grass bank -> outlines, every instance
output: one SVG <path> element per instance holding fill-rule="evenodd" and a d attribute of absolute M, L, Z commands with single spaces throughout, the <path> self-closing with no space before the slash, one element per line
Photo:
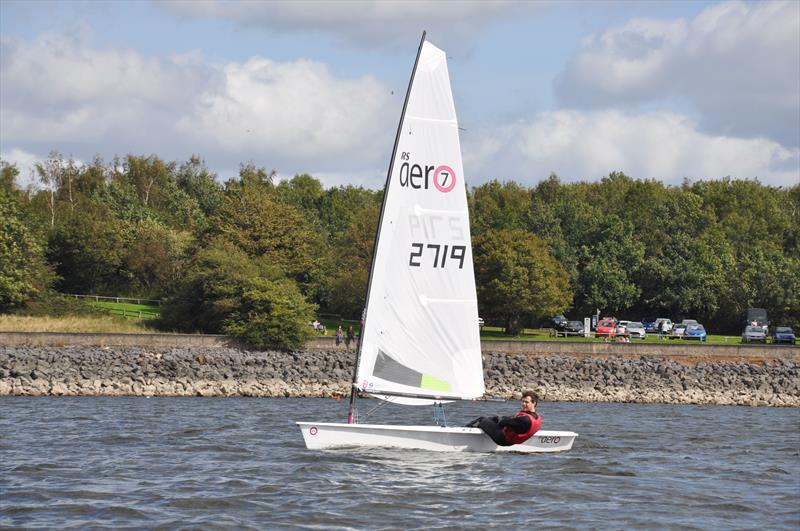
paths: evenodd
<path fill-rule="evenodd" d="M 74 316 L 30 316 L 3 314 L 0 318 L 0 332 L 55 332 L 78 333 L 153 333 L 158 331 L 148 327 L 141 321 L 126 319 L 110 315 Z"/>

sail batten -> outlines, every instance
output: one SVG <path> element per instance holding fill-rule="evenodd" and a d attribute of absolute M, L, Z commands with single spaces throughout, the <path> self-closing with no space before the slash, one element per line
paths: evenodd
<path fill-rule="evenodd" d="M 387 182 L 379 233 L 374 252 L 364 326 L 361 337 L 355 386 L 372 394 L 378 389 L 387 395 L 440 399 L 473 399 L 483 396 L 484 388 L 468 210 L 457 123 L 445 53 L 425 40 L 422 44 L 410 87 Z"/>

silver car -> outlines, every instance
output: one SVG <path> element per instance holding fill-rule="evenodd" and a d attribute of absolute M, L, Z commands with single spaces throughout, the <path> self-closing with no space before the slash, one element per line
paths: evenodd
<path fill-rule="evenodd" d="M 626 326 L 626 331 L 631 339 L 646 339 L 646 331 L 644 325 L 640 322 L 628 322 Z"/>
<path fill-rule="evenodd" d="M 744 331 L 742 335 L 742 343 L 757 342 L 766 343 L 767 339 L 766 333 L 764 329 L 760 326 L 747 326 Z"/>

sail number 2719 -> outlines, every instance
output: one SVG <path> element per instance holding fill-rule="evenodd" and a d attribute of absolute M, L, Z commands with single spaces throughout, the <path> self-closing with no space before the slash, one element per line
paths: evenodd
<path fill-rule="evenodd" d="M 419 242 L 412 242 L 409 262 L 409 266 L 416 267 L 422 267 L 422 265 L 431 263 L 434 268 L 438 267 L 443 269 L 446 265 L 453 267 L 457 264 L 459 269 L 463 268 L 466 251 L 466 245 L 426 244 Z"/>

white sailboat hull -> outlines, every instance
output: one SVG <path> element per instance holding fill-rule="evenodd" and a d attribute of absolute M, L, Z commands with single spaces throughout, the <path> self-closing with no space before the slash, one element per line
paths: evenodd
<path fill-rule="evenodd" d="M 329 449 L 353 447 L 383 447 L 455 452 L 508 452 L 529 453 L 566 451 L 571 449 L 577 433 L 566 431 L 539 431 L 525 443 L 506 447 L 497 445 L 484 433 L 479 428 L 457 427 L 422 426 L 297 422 L 308 449 Z"/>

